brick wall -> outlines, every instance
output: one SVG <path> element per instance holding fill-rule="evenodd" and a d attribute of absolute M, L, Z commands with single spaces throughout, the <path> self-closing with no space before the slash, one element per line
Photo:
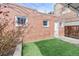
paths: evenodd
<path fill-rule="evenodd" d="M 17 29 L 16 25 L 15 16 L 27 16 L 28 18 L 28 26 L 27 26 L 25 31 L 24 34 L 24 39 L 23 37 L 24 42 L 26 42 L 40 39 L 47 38 L 53 36 L 54 26 L 54 17 L 51 15 L 43 14 L 31 9 L 26 8 L 19 6 L 15 4 L 7 4 L 9 5 L 3 4 L 5 5 L 1 5 L 1 7 L 0 11 L 2 11 L 2 14 L 1 12 L 0 17 L 3 23 L 4 15 L 3 14 L 7 12 L 10 12 L 7 14 L 9 15 L 4 17 L 10 21 L 8 26 L 7 26 L 6 30 L 15 29 L 16 30 Z M 49 27 L 47 28 L 43 27 L 43 21 L 45 20 L 48 19 L 49 21 Z"/>

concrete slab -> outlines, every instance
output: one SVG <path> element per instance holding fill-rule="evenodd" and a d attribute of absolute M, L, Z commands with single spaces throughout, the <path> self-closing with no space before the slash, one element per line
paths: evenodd
<path fill-rule="evenodd" d="M 64 41 L 69 42 L 75 44 L 79 44 L 79 39 L 72 38 L 63 36 L 64 37 L 57 37 Z"/>
<path fill-rule="evenodd" d="M 22 48 L 22 43 L 21 43 L 19 44 L 18 44 L 14 53 L 13 56 L 21 56 Z"/>

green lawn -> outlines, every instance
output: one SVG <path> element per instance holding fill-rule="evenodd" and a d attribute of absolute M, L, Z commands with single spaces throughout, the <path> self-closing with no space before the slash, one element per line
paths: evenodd
<path fill-rule="evenodd" d="M 29 44 L 24 44 L 23 47 L 23 55 L 26 56 L 26 55 L 29 56 L 41 56 L 42 55 L 39 49 L 36 44 L 32 43 L 27 43 Z"/>
<path fill-rule="evenodd" d="M 36 55 L 37 57 L 37 55 L 41 56 L 39 55 L 50 56 L 79 56 L 79 46 L 77 45 L 71 44 L 60 40 L 55 38 L 55 39 L 48 40 L 44 40 L 42 41 L 36 42 L 25 44 L 24 43 L 23 50 L 23 55 L 32 55 L 30 56 Z"/>

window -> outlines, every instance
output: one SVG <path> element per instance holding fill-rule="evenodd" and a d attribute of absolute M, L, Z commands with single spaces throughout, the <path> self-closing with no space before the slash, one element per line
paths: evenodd
<path fill-rule="evenodd" d="M 16 19 L 16 26 L 23 26 L 27 24 L 28 22 L 28 18 L 25 16 L 17 16 Z"/>
<path fill-rule="evenodd" d="M 45 27 L 49 27 L 49 21 L 48 20 L 44 20 L 43 23 L 44 28 Z"/>

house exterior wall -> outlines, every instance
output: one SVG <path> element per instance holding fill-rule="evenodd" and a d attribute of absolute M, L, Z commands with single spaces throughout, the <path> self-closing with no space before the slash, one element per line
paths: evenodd
<path fill-rule="evenodd" d="M 55 19 L 55 21 L 59 21 L 60 25 L 59 26 L 59 36 L 64 36 L 65 34 L 64 30 L 65 32 L 64 26 L 69 24 L 66 24 L 66 22 L 70 22 L 71 25 L 72 23 L 71 24 L 72 21 L 76 22 L 76 25 L 79 25 L 77 23 L 79 22 L 77 22 L 79 19 L 79 17 L 77 17 L 77 13 L 66 7 L 64 7 L 64 4 L 63 6 L 61 3 L 57 4 L 56 4 L 54 13 Z M 63 26 L 61 24 L 62 22 Z M 74 23 L 73 25 L 75 25 Z"/>
<path fill-rule="evenodd" d="M 26 42 L 36 40 L 42 39 L 50 37 L 54 36 L 53 35 L 54 31 L 53 27 L 54 29 L 54 17 L 51 15 L 43 14 L 31 9 L 26 8 L 19 6 L 15 4 L 11 5 L 13 4 L 7 4 L 9 5 L 3 4 L 5 5 L 1 5 L 1 7 L 0 12 L 3 12 L 1 13 L 0 14 L 0 18 L 2 21 L 3 22 L 2 18 L 3 20 L 4 18 L 8 19 L 10 21 L 9 24 L 6 28 L 6 30 L 15 29 L 15 31 L 18 27 L 17 28 L 16 23 L 15 16 L 27 16 L 28 18 L 28 27 L 27 25 L 26 29 L 24 33 L 24 36 L 23 41 Z M 48 19 L 49 21 L 49 27 L 47 28 L 43 27 L 43 21 Z M 8 15 L 9 16 L 4 16 L 3 13 L 5 13 L 5 15 L 7 11 L 8 13 L 7 12 Z M 5 7 L 6 6 L 8 7 Z"/>
<path fill-rule="evenodd" d="M 62 13 L 61 13 L 63 9 L 63 6 L 60 4 L 56 4 L 54 7 L 54 16 L 61 16 Z"/>

